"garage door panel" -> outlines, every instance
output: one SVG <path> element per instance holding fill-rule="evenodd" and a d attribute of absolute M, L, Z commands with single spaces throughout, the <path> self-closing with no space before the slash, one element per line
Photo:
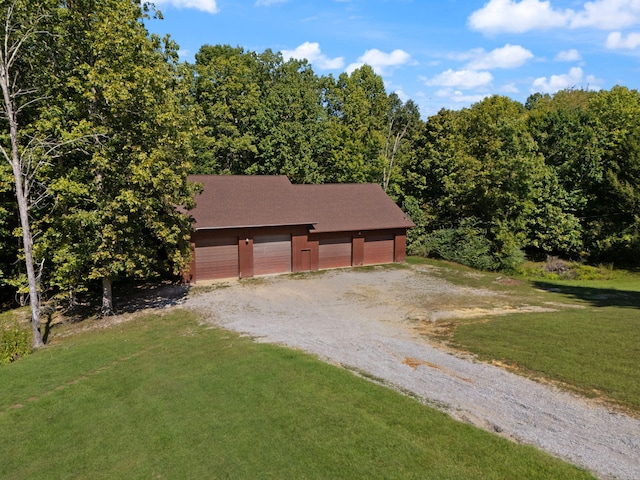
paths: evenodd
<path fill-rule="evenodd" d="M 367 265 L 389 263 L 394 263 L 394 237 L 393 233 L 388 235 L 380 235 L 365 237 L 364 248 L 364 264 Z"/>
<path fill-rule="evenodd" d="M 347 267 L 352 265 L 352 240 L 350 236 L 345 237 L 341 237 L 322 239 L 319 240 L 319 269 L 325 269 L 332 268 Z"/>
<path fill-rule="evenodd" d="M 197 280 L 204 280 L 235 277 L 239 275 L 238 237 L 224 237 L 222 238 L 215 238 L 205 239 L 197 243 L 195 251 L 196 270 Z"/>
<path fill-rule="evenodd" d="M 254 237 L 253 248 L 254 274 L 259 275 L 291 272 L 291 234 L 279 234 L 277 235 L 258 235 Z"/>

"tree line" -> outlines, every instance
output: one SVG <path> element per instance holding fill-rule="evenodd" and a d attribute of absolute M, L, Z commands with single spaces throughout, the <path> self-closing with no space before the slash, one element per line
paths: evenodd
<path fill-rule="evenodd" d="M 382 79 L 368 65 L 337 77 L 316 75 L 306 61 L 284 60 L 278 52 L 257 53 L 226 45 L 203 46 L 196 56 L 192 90 L 203 130 L 193 163 L 197 173 L 284 174 L 296 183 L 378 182 L 418 224 L 410 234 L 410 250 L 443 257 L 486 269 L 514 269 L 526 258 L 538 259 L 553 255 L 578 260 L 635 264 L 640 260 L 640 160 L 638 148 L 640 129 L 640 93 L 618 85 L 609 91 L 564 90 L 552 95 L 535 93 L 524 104 L 503 96 L 492 96 L 463 110 L 443 110 L 423 121 L 413 100 L 402 101 L 395 93 L 387 94 Z"/>
<path fill-rule="evenodd" d="M 112 313 L 111 286 L 116 280 L 178 274 L 188 263 L 190 223 L 175 206 L 191 207 L 197 187 L 186 182 L 188 173 L 287 175 L 293 183 L 377 182 L 418 224 L 409 237 L 410 251 L 449 259 L 486 269 L 514 269 L 525 259 L 555 255 L 594 262 L 638 263 L 640 212 L 640 94 L 621 85 L 607 91 L 565 90 L 552 95 L 534 94 L 524 104 L 496 95 L 461 110 L 443 110 L 423 121 L 415 103 L 386 92 L 382 78 L 367 65 L 337 77 L 317 75 L 307 61 L 283 58 L 277 51 L 254 52 L 227 45 L 202 45 L 193 63 L 178 61 L 178 46 L 169 38 L 149 34 L 144 23 L 159 14 L 151 5 L 134 0 L 8 0 L 0 13 L 0 83 L 2 87 L 0 151 L 5 160 L 0 165 L 0 278 L 4 291 L 30 300 L 37 331 L 41 296 L 62 298 L 71 306 L 89 289 L 98 285 L 103 291 L 103 314 Z"/>

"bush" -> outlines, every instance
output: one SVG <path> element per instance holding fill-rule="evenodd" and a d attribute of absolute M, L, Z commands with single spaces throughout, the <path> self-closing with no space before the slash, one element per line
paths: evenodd
<path fill-rule="evenodd" d="M 20 326 L 14 326 L 12 327 L 0 327 L 0 364 L 10 363 L 18 358 L 29 354 L 31 350 L 31 329 Z"/>
<path fill-rule="evenodd" d="M 518 274 L 525 277 L 538 278 L 542 278 L 550 280 L 609 280 L 614 278 L 613 267 L 604 265 L 596 266 L 563 260 L 558 257 L 549 256 L 544 263 L 540 262 L 536 263 L 530 262 L 526 264 L 517 270 Z"/>
<path fill-rule="evenodd" d="M 492 253 L 492 245 L 486 234 L 486 230 L 478 227 L 475 219 L 469 219 L 462 222 L 459 227 L 455 228 L 437 230 L 427 235 L 424 242 L 424 255 L 433 256 L 465 265 L 482 270 L 495 270 L 500 267 L 500 263 Z"/>
<path fill-rule="evenodd" d="M 427 218 L 426 214 L 414 197 L 409 196 L 404 199 L 402 206 L 402 210 L 409 216 L 416 226 L 407 232 L 407 252 L 410 254 L 419 254 L 424 248 L 424 244 L 426 232 Z"/>

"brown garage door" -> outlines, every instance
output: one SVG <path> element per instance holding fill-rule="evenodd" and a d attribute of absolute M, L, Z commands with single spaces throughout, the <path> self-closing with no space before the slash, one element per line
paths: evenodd
<path fill-rule="evenodd" d="M 323 269 L 352 266 L 352 240 L 350 236 L 342 237 L 319 239 L 319 268 Z"/>
<path fill-rule="evenodd" d="M 196 281 L 223 278 L 238 277 L 239 271 L 238 237 L 222 237 L 218 238 L 207 239 L 197 243 L 195 250 L 196 274 Z"/>
<path fill-rule="evenodd" d="M 254 275 L 259 275 L 291 272 L 291 234 L 279 235 L 256 235 L 254 238 L 253 249 L 254 271 Z"/>
<path fill-rule="evenodd" d="M 394 234 L 388 234 L 386 235 L 378 235 L 365 237 L 364 248 L 364 264 L 367 265 L 375 264 L 392 263 L 394 260 Z"/>

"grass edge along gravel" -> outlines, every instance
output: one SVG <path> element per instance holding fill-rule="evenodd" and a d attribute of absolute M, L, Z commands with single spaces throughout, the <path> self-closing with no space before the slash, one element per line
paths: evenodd
<path fill-rule="evenodd" d="M 412 257 L 410 263 L 429 266 L 455 284 L 506 292 L 531 305 L 553 305 L 556 311 L 550 313 L 532 312 L 473 318 L 449 318 L 439 323 L 443 328 L 431 337 L 459 350 L 476 355 L 480 360 L 497 363 L 519 373 L 538 380 L 547 381 L 590 398 L 595 398 L 636 417 L 640 417 L 640 370 L 638 366 L 640 351 L 640 274 L 623 270 L 606 269 L 606 275 L 582 280 L 552 278 L 531 274 L 512 277 L 513 283 L 499 284 L 506 278 L 499 273 L 481 272 L 460 265 Z"/>
<path fill-rule="evenodd" d="M 520 445 L 454 420 L 412 399 L 300 352 L 273 345 L 261 344 L 228 331 L 199 325 L 193 313 L 177 309 L 160 314 L 149 314 L 108 328 L 55 338 L 49 347 L 0 369 L 0 453 L 0 478 L 24 479 L 51 478 L 412 478 L 593 478 L 590 474 L 529 446 Z"/>

